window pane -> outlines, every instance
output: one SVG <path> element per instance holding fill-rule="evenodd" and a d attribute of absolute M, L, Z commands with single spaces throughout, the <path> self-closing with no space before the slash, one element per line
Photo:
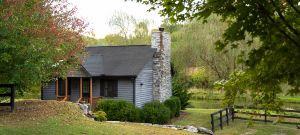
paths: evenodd
<path fill-rule="evenodd" d="M 90 90 L 89 78 L 85 78 L 84 80 L 83 78 L 83 85 L 82 83 L 83 89 L 83 96 L 88 97 L 89 97 L 90 92 L 88 91 L 90 91 L 89 88 Z"/>
<path fill-rule="evenodd" d="M 100 94 L 101 96 L 110 97 L 117 97 L 118 95 L 117 96 L 118 86 L 117 88 L 118 81 L 116 80 L 101 80 L 100 89 Z"/>

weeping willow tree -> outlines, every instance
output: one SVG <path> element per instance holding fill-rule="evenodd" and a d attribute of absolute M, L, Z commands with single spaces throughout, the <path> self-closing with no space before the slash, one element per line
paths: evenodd
<path fill-rule="evenodd" d="M 179 75 L 182 76 L 188 75 L 191 70 L 195 69 L 200 69 L 203 73 L 198 75 L 206 76 L 206 81 L 212 82 L 223 79 L 227 79 L 229 76 L 229 74 L 236 70 L 243 69 L 244 65 L 238 63 L 238 60 L 244 60 L 244 55 L 238 55 L 242 52 L 246 53 L 250 51 L 250 47 L 238 48 L 233 49 L 227 48 L 222 51 L 217 51 L 214 43 L 222 38 L 222 35 L 228 26 L 227 23 L 221 22 L 217 16 L 212 16 L 206 21 L 208 22 L 203 24 L 201 20 L 196 20 L 180 25 L 177 31 L 172 32 L 172 62 L 174 67 Z M 243 44 L 243 42 L 240 43 Z"/>
<path fill-rule="evenodd" d="M 221 51 L 217 51 L 214 43 L 222 38 L 222 35 L 229 24 L 219 21 L 220 18 L 216 16 L 212 16 L 207 19 L 207 23 L 202 24 L 202 20 L 195 20 L 187 22 L 183 24 L 173 24 L 165 20 L 162 26 L 166 28 L 166 31 L 171 31 L 172 45 L 172 64 L 175 71 L 175 75 L 172 80 L 173 92 L 174 96 L 180 97 L 183 107 L 185 107 L 189 104 L 188 101 L 192 94 L 188 94 L 188 88 L 192 87 L 211 88 L 213 87 L 213 83 L 220 80 L 227 80 L 230 74 L 236 70 L 242 70 L 246 67 L 238 62 L 245 59 L 245 55 L 239 55 L 242 54 L 246 54 L 250 51 L 250 47 L 238 48 L 232 49 L 228 47 Z M 239 44 L 247 44 L 243 42 L 239 42 Z"/>

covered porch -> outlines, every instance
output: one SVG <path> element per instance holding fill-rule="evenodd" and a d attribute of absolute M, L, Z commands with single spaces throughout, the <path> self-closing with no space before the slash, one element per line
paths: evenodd
<path fill-rule="evenodd" d="M 61 101 L 69 101 L 81 103 L 85 102 L 90 104 L 91 108 L 93 108 L 95 107 L 98 100 L 102 98 L 101 96 L 96 96 L 98 97 L 93 96 L 93 78 L 89 77 L 68 77 L 65 79 L 57 79 L 55 82 L 55 92 L 56 100 Z"/>

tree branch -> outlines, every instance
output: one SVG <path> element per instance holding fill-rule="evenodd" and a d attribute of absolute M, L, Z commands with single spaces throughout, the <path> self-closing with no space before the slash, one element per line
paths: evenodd
<path fill-rule="evenodd" d="M 204 59 L 205 55 L 203 58 L 200 54 L 200 59 L 201 59 L 205 62 L 211 67 L 213 71 L 217 73 L 217 75 L 221 80 L 222 76 L 215 64 L 213 64 L 213 62 L 205 58 Z"/>
<path fill-rule="evenodd" d="M 288 22 L 282 14 L 278 6 L 276 6 L 275 2 L 272 0 L 271 1 L 272 4 L 275 8 L 275 10 L 278 14 L 281 19 L 288 28 L 297 36 L 299 36 L 299 34 L 296 29 L 293 28 Z"/>
<path fill-rule="evenodd" d="M 297 9 L 294 5 L 292 1 L 293 0 L 287 0 L 288 4 L 300 15 L 300 10 Z"/>
<path fill-rule="evenodd" d="M 300 46 L 296 40 L 295 40 L 283 30 L 282 30 L 278 24 L 276 22 L 270 15 L 270 14 L 264 7 L 264 6 L 259 3 L 258 4 L 259 8 L 263 10 L 265 10 L 263 11 L 267 14 L 265 14 L 270 21 L 274 24 L 279 31 L 280 32 L 286 37 L 294 44 L 298 47 L 300 47 Z"/>
<path fill-rule="evenodd" d="M 272 22 L 280 32 L 284 35 L 295 44 L 295 45 L 299 47 L 299 44 L 297 43 L 298 42 L 293 39 L 294 38 L 289 37 L 291 36 L 289 35 L 283 30 L 278 26 L 280 25 L 277 25 L 275 21 L 272 17 L 268 15 L 269 20 L 273 21 Z"/>

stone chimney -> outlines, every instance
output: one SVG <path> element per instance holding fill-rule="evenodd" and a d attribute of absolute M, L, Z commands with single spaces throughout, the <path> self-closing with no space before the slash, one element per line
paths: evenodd
<path fill-rule="evenodd" d="M 171 38 L 169 33 L 165 32 L 164 33 L 164 28 L 159 28 L 159 32 L 153 32 L 152 35 L 152 41 L 151 46 L 152 48 L 156 48 L 157 50 L 154 57 L 153 64 L 153 99 L 162 102 L 169 98 L 172 94 L 171 75 L 171 63 L 170 65 L 171 59 Z"/>

